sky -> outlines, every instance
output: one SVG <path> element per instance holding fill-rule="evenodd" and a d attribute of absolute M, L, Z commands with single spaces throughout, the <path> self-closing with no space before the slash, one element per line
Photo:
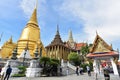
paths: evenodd
<path fill-rule="evenodd" d="M 59 26 L 59 30 L 61 37 L 63 41 L 67 41 L 68 40 L 68 36 L 69 30 L 72 30 L 74 41 L 79 42 L 77 43 L 84 42 L 93 43 L 94 40 L 96 35 L 96 31 L 108 44 L 112 44 L 114 50 L 120 49 L 120 4 L 120 0 L 38 0 L 38 6 L 37 11 L 38 21 L 40 29 L 40 35 L 42 43 L 46 46 L 51 43 L 56 33 L 56 29 L 58 24 Z M 36 4 L 36 0 L 1 0 L 0 3 L 0 34 L 3 34 L 1 39 L 0 46 L 2 46 L 4 42 L 6 42 L 12 35 L 14 43 L 15 41 L 16 43 L 20 36 L 22 31 L 29 20 L 32 13 L 34 9 Z"/>

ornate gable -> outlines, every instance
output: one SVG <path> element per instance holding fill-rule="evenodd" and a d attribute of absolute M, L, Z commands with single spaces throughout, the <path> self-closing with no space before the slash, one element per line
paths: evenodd
<path fill-rule="evenodd" d="M 106 52 L 109 52 L 113 50 L 112 47 L 113 46 L 110 46 L 97 34 L 92 47 L 90 51 L 92 53 Z"/>

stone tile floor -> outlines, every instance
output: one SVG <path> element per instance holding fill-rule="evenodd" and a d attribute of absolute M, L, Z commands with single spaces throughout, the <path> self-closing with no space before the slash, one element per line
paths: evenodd
<path fill-rule="evenodd" d="M 84 75 L 80 75 L 78 76 L 75 74 L 70 75 L 66 76 L 56 77 L 37 77 L 33 78 L 21 77 L 12 77 L 8 80 L 95 80 L 95 78 L 93 74 L 93 72 L 91 76 L 88 76 L 87 73 L 84 73 Z M 112 78 L 109 80 L 120 80 L 120 77 L 112 74 L 110 74 L 110 78 Z M 98 80 L 104 80 L 104 78 L 103 74 L 99 74 L 101 75 L 98 75 Z"/>

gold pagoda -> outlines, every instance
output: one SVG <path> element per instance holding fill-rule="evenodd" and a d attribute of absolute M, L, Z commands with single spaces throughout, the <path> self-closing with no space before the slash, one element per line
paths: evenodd
<path fill-rule="evenodd" d="M 14 45 L 11 41 L 11 40 L 5 43 L 2 48 L 1 50 L 1 54 L 2 58 L 10 57 L 14 48 L 17 46 L 18 48 L 18 52 L 17 50 L 18 54 L 18 58 L 19 56 L 23 51 L 24 50 L 25 50 L 27 45 L 28 48 L 27 49 L 29 50 L 31 57 L 35 58 L 34 57 L 34 53 L 37 46 L 38 47 L 39 55 L 40 53 L 41 48 L 42 50 L 42 56 L 46 56 L 45 48 L 44 47 L 41 41 L 40 36 L 40 30 L 37 19 L 37 8 L 35 8 L 30 19 L 23 30 L 19 39 L 17 42 L 17 44 L 14 43 Z M 13 45 L 10 45 L 11 44 Z"/>
<path fill-rule="evenodd" d="M 13 43 L 12 36 L 11 37 L 8 41 L 5 42 L 1 48 L 0 55 L 1 53 L 1 58 L 7 58 L 11 57 L 13 49 L 16 47 L 16 43 Z"/>

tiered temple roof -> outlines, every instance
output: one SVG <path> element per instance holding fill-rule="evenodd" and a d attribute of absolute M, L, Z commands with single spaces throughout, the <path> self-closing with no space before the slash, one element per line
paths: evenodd
<path fill-rule="evenodd" d="M 52 42 L 51 41 L 51 45 L 50 43 L 47 47 L 56 45 L 60 45 L 64 46 L 63 40 L 62 42 L 59 32 L 58 24 L 57 26 L 57 29 L 56 34 Z"/>

